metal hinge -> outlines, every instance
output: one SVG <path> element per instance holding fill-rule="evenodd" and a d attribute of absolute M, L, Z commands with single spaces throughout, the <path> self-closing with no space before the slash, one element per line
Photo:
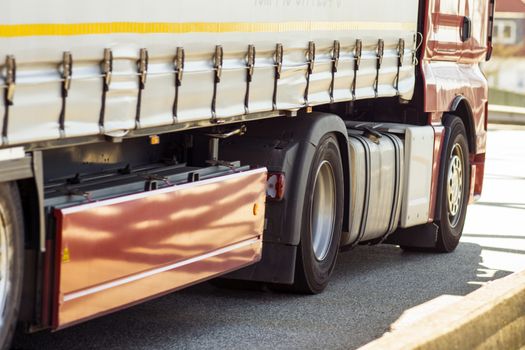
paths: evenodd
<path fill-rule="evenodd" d="M 139 87 L 140 89 L 144 89 L 146 83 L 148 70 L 149 57 L 147 49 L 143 48 L 141 49 L 140 50 L 139 59 L 137 63 L 138 68 L 139 80 Z"/>

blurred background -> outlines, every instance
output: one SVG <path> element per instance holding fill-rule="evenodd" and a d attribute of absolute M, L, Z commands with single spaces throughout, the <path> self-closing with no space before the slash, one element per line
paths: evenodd
<path fill-rule="evenodd" d="M 496 0 L 496 11 L 493 35 L 494 49 L 492 60 L 482 65 L 489 83 L 489 101 L 491 105 L 493 120 L 498 122 L 498 116 L 510 123 L 512 119 L 505 118 L 505 113 L 515 114 L 517 123 L 524 124 L 525 111 L 525 0 Z M 499 107 L 518 107 L 517 109 L 505 108 Z M 521 119 L 517 116 L 522 113 Z"/>
<path fill-rule="evenodd" d="M 525 0 L 496 0 L 496 10 L 493 37 L 494 49 L 492 59 L 482 65 L 489 84 L 489 122 L 484 186 L 481 199 L 469 208 L 464 232 L 461 241 L 463 245 L 474 244 L 480 248 L 480 261 L 477 276 L 479 280 L 470 282 L 482 285 L 488 281 L 510 273 L 525 270 Z"/>

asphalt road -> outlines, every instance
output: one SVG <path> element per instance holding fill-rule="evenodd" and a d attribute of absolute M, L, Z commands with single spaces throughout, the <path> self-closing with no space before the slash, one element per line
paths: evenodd
<path fill-rule="evenodd" d="M 235 291 L 218 289 L 209 284 L 202 284 L 97 320 L 55 333 L 42 333 L 31 336 L 16 337 L 14 349 L 216 349 L 238 348 L 243 349 L 353 349 L 382 335 L 405 310 L 442 295 L 466 295 L 488 282 L 525 268 L 525 130 L 507 130 L 503 127 L 493 128 L 489 133 L 485 189 L 481 201 L 470 207 L 462 241 L 456 252 L 449 254 L 406 253 L 394 246 L 359 247 L 340 256 L 331 284 L 323 294 L 315 296 L 302 296 L 256 291 Z"/>

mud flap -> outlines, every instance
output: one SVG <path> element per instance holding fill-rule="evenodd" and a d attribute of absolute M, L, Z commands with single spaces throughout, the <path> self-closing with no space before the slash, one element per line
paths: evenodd
<path fill-rule="evenodd" d="M 408 228 L 401 228 L 397 230 L 386 239 L 383 243 L 388 244 L 397 245 L 405 247 L 426 248 L 433 248 L 436 246 L 438 230 L 438 226 L 433 223 L 430 223 Z"/>

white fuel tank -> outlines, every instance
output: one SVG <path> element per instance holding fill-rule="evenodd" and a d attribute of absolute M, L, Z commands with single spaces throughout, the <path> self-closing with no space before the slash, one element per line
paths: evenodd
<path fill-rule="evenodd" d="M 434 150 L 434 129 L 430 126 L 419 126 L 389 123 L 376 123 L 346 122 L 349 128 L 349 146 L 351 177 L 350 181 L 351 201 L 349 210 L 350 224 L 350 231 L 343 235 L 343 246 L 385 237 L 399 227 L 406 228 L 428 223 L 429 217 Z"/>
<path fill-rule="evenodd" d="M 349 133 L 350 165 L 351 169 L 350 184 L 351 193 L 350 216 L 350 231 L 342 245 L 348 245 L 360 241 L 367 241 L 382 237 L 398 228 L 400 213 L 401 196 L 403 192 L 404 150 L 403 144 L 400 138 L 392 134 L 381 133 L 371 129 L 363 132 L 350 129 Z"/>

